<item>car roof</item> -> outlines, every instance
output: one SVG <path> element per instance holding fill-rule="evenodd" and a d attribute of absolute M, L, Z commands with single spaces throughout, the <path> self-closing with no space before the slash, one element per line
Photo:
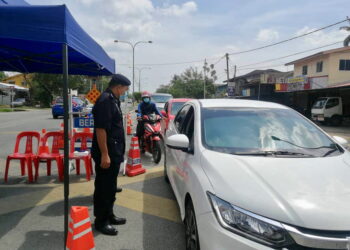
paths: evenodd
<path fill-rule="evenodd" d="M 186 102 L 191 100 L 193 99 L 187 98 L 176 98 L 169 100 L 169 103 L 182 102 Z"/>
<path fill-rule="evenodd" d="M 173 96 L 171 94 L 163 93 L 155 93 L 151 94 L 151 96 Z"/>
<path fill-rule="evenodd" d="M 228 107 L 252 108 L 262 108 L 281 109 L 289 109 L 288 107 L 275 103 L 271 102 L 259 101 L 250 100 L 234 99 L 207 99 L 203 100 L 198 100 L 198 101 L 202 107 L 207 108 Z"/>

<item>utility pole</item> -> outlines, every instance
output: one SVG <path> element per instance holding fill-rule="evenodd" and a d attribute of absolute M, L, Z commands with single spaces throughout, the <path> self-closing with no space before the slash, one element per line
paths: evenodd
<path fill-rule="evenodd" d="M 238 85 L 235 81 L 237 69 L 237 67 L 235 64 L 234 69 L 234 77 L 233 75 L 234 83 L 235 83 L 233 96 L 237 95 L 236 94 L 236 90 L 238 86 Z"/>
<path fill-rule="evenodd" d="M 207 63 L 206 58 L 204 64 L 203 68 L 204 74 L 203 90 L 203 97 L 205 100 L 206 96 L 206 83 L 207 75 L 206 77 L 207 71 L 206 73 L 207 67 Z"/>
<path fill-rule="evenodd" d="M 229 83 L 229 55 L 230 54 L 226 53 L 226 64 L 227 70 L 226 68 L 227 76 L 227 83 Z"/>

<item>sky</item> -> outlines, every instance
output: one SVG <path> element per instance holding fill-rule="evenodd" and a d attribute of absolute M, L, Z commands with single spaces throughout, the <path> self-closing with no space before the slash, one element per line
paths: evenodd
<path fill-rule="evenodd" d="M 152 41 L 153 43 L 142 43 L 137 45 L 135 51 L 135 83 L 139 82 L 139 69 L 141 69 L 141 90 L 155 91 L 161 84 L 168 84 L 174 74 L 181 74 L 186 68 L 196 67 L 201 71 L 205 59 L 215 64 L 219 84 L 226 80 L 226 60 L 222 57 L 227 53 L 233 53 L 262 46 L 292 37 L 343 20 L 350 15 L 350 0 L 214 0 L 68 0 L 27 0 L 29 4 L 54 5 L 66 4 L 77 21 L 107 52 L 116 62 L 116 71 L 132 79 L 132 51 L 130 45 L 121 43 L 114 43 L 114 39 L 133 42 L 142 41 Z M 340 26 L 349 25 L 349 22 L 339 25 L 290 42 L 254 52 L 237 55 L 231 55 L 229 61 L 229 75 L 233 77 L 233 66 L 237 65 L 237 75 L 241 75 L 256 69 L 263 69 L 272 68 L 283 71 L 293 70 L 292 66 L 283 66 L 288 62 L 320 51 L 343 46 L 342 43 L 276 61 L 248 66 L 244 66 L 342 41 L 347 36 L 349 32 L 338 30 Z"/>

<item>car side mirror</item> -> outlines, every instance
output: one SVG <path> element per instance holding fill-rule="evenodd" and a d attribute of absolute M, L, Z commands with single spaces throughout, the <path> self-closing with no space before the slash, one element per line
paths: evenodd
<path fill-rule="evenodd" d="M 183 134 L 177 134 L 175 135 L 169 136 L 166 141 L 167 146 L 172 149 L 179 150 L 183 150 L 181 151 L 187 152 L 189 148 L 189 140 L 187 136 Z"/>
<path fill-rule="evenodd" d="M 162 116 L 167 117 L 167 112 L 166 114 L 165 110 L 161 110 L 161 112 Z"/>
<path fill-rule="evenodd" d="M 333 139 L 341 145 L 346 148 L 348 147 L 348 141 L 342 137 L 338 136 L 333 136 Z"/>

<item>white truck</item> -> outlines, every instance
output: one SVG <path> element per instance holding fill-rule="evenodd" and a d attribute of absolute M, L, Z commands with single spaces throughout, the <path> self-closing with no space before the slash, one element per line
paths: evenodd
<path fill-rule="evenodd" d="M 343 97 L 319 97 L 313 106 L 311 112 L 312 116 L 312 120 L 320 122 L 322 124 L 329 124 L 333 126 L 338 126 L 342 124 L 344 118 L 350 115 L 349 103 L 345 104 L 343 99 L 341 98 Z"/>

